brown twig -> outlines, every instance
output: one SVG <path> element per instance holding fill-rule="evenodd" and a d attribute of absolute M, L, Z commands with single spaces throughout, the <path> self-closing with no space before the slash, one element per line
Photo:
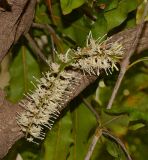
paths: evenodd
<path fill-rule="evenodd" d="M 136 50 L 138 45 L 141 34 L 144 27 L 144 20 L 148 12 L 148 2 L 147 2 L 145 7 L 141 22 L 141 23 L 138 28 L 133 43 L 130 48 L 127 52 L 127 53 L 124 58 L 122 62 L 121 63 L 121 69 L 118 77 L 114 88 L 112 93 L 111 97 L 107 106 L 107 109 L 111 109 L 113 102 L 116 96 L 122 81 L 125 74 L 128 66 L 129 64 L 130 58 Z"/>
<path fill-rule="evenodd" d="M 45 0 L 45 2 L 47 6 L 50 13 L 51 18 L 54 24 L 56 24 L 56 20 L 53 14 L 52 7 L 52 1 L 50 0 Z"/>
<path fill-rule="evenodd" d="M 24 35 L 30 45 L 36 55 L 37 54 L 47 65 L 47 59 L 46 58 L 40 49 L 37 45 L 36 43 L 30 35 L 29 33 L 28 33 Z"/>
<path fill-rule="evenodd" d="M 50 25 L 46 24 L 36 23 L 32 23 L 32 27 L 34 28 L 43 29 L 47 30 L 50 34 L 54 34 L 55 35 L 56 34 L 54 30 Z"/>
<path fill-rule="evenodd" d="M 82 95 L 81 93 L 80 96 L 81 97 L 83 102 L 89 110 L 93 113 L 96 118 L 96 119 L 99 124 L 99 119 L 100 119 L 99 115 L 95 109 L 93 107 Z"/>
<path fill-rule="evenodd" d="M 109 138 L 117 143 L 121 148 L 127 158 L 127 160 L 132 160 L 132 159 L 129 154 L 126 148 L 120 139 L 114 136 L 108 131 L 104 129 L 103 129 L 98 126 L 96 129 L 96 130 L 91 143 L 88 150 L 87 154 L 85 158 L 85 160 L 90 160 L 90 159 L 92 155 L 96 145 L 101 136 L 103 135 L 108 138 Z"/>
<path fill-rule="evenodd" d="M 98 141 L 102 135 L 102 129 L 99 128 L 101 127 L 97 127 L 97 128 L 93 137 L 92 142 L 89 147 L 89 149 L 86 156 L 84 160 L 90 160 L 91 157 L 96 145 Z"/>
<path fill-rule="evenodd" d="M 51 26 L 47 24 L 33 23 L 32 26 L 34 28 L 45 30 L 50 33 L 50 37 L 51 35 L 54 42 L 57 46 L 60 46 L 58 47 L 62 50 L 60 51 L 63 52 L 63 49 L 60 43 L 60 38 L 59 37 Z"/>

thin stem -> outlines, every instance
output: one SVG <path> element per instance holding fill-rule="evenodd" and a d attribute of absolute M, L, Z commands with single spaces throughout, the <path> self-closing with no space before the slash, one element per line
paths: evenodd
<path fill-rule="evenodd" d="M 55 34 L 55 33 L 54 29 L 50 26 L 46 24 L 34 23 L 33 22 L 32 27 L 34 27 L 35 28 L 48 30 L 50 34 Z"/>
<path fill-rule="evenodd" d="M 81 97 L 83 102 L 89 110 L 93 113 L 96 118 L 96 119 L 98 123 L 100 118 L 99 115 L 95 109 L 93 107 L 82 95 L 81 93 L 80 97 Z"/>
<path fill-rule="evenodd" d="M 116 120 L 124 116 L 122 115 L 120 115 L 111 119 L 106 122 L 102 123 L 101 126 L 102 128 Z"/>
<path fill-rule="evenodd" d="M 102 131 L 102 135 L 104 135 L 104 136 L 109 138 L 113 140 L 120 146 L 124 153 L 127 158 L 127 160 L 132 160 L 131 156 L 129 155 L 128 151 L 127 151 L 125 146 L 120 139 L 114 136 L 106 130 L 103 129 Z"/>
<path fill-rule="evenodd" d="M 33 50 L 34 50 L 34 54 L 35 52 L 47 65 L 47 59 L 46 58 L 40 49 L 37 45 L 36 43 L 30 35 L 28 32 L 26 35 L 25 33 L 25 37 Z"/>
<path fill-rule="evenodd" d="M 89 147 L 89 149 L 86 156 L 84 160 L 90 160 L 91 157 L 96 145 L 102 134 L 102 129 L 99 128 L 101 127 L 97 127 L 97 128 L 94 135 L 91 143 Z"/>
<path fill-rule="evenodd" d="M 33 23 L 32 26 L 34 28 L 45 30 L 51 34 L 49 35 L 51 35 L 53 40 L 58 47 L 60 48 L 61 52 L 63 52 L 63 49 L 60 43 L 60 37 L 59 37 L 51 26 L 47 24 Z"/>
<path fill-rule="evenodd" d="M 111 109 L 113 103 L 118 91 L 122 81 L 126 72 L 127 68 L 129 64 L 130 58 L 136 50 L 138 45 L 139 40 L 144 26 L 144 20 L 148 12 L 148 1 L 147 1 L 144 11 L 141 22 L 137 30 L 137 35 L 136 33 L 134 41 L 133 43 L 129 50 L 125 56 L 122 62 L 121 63 L 121 69 L 118 77 L 114 88 L 112 93 L 111 97 L 107 106 L 107 109 Z"/>

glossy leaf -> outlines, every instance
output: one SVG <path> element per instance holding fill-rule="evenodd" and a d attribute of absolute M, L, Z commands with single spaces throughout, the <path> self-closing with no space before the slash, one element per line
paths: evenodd
<path fill-rule="evenodd" d="M 104 0 L 99 0 L 98 3 L 98 4 L 101 8 L 102 5 L 104 5 L 104 10 L 107 11 L 117 8 L 118 4 L 118 0 L 110 0 L 112 1 Z"/>
<path fill-rule="evenodd" d="M 136 9 L 138 5 L 138 0 L 131 1 L 123 0 L 121 1 L 120 1 L 117 8 L 105 13 L 106 14 L 104 14 L 107 21 L 108 26 L 107 29 L 109 31 L 115 27 L 120 25 L 120 24 L 124 22 L 127 17 L 128 13 Z"/>

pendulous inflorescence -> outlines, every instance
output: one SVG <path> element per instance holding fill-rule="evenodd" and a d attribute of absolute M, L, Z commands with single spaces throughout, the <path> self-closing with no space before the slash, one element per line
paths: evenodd
<path fill-rule="evenodd" d="M 95 75 L 99 76 L 101 70 L 105 70 L 106 74 L 113 72 L 113 68 L 118 69 L 116 64 L 123 55 L 123 50 L 122 45 L 117 41 L 109 44 L 109 38 L 102 42 L 102 38 L 96 39 L 98 40 L 93 39 L 91 31 L 87 38 L 86 46 L 83 48 L 77 48 L 76 50 L 70 49 L 64 54 L 57 55 L 62 63 L 62 66 L 64 63 L 66 67 L 64 68 L 60 65 L 56 63 L 51 63 L 50 66 L 51 71 L 45 72 L 40 79 L 36 79 L 37 83 L 33 92 L 28 93 L 25 95 L 26 99 L 20 102 L 20 106 L 24 107 L 25 111 L 17 116 L 17 121 L 23 132 L 25 132 L 28 141 L 34 141 L 34 139 L 44 139 L 45 135 L 44 131 L 44 127 L 51 129 L 55 119 L 59 116 L 60 112 L 65 106 L 65 102 L 69 100 L 69 97 L 73 90 L 73 86 L 79 82 L 80 78 L 75 75 L 72 69 L 76 69 L 80 70 L 85 74 Z M 72 68 L 70 72 L 67 68 L 67 66 Z"/>

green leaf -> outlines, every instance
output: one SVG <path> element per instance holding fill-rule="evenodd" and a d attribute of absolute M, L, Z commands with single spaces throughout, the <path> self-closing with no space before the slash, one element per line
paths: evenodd
<path fill-rule="evenodd" d="M 72 122 L 70 112 L 66 112 L 68 113 L 62 118 L 59 121 L 47 135 L 47 136 L 44 143 L 44 151 L 45 149 L 44 156 L 44 160 L 56 160 L 60 159 L 62 160 L 66 160 L 67 155 L 68 156 L 70 144 L 73 142 L 72 139 L 71 131 L 72 127 Z"/>
<path fill-rule="evenodd" d="M 51 22 L 51 20 L 49 18 L 47 12 L 46 14 L 47 10 L 47 7 L 43 4 L 39 5 L 41 4 L 37 4 L 35 18 L 35 22 L 38 23 L 43 23 L 47 24 Z"/>
<path fill-rule="evenodd" d="M 120 153 L 121 155 L 120 150 L 118 145 L 117 147 L 117 144 L 115 142 L 111 141 L 107 141 L 107 148 L 106 148 L 108 152 L 111 156 L 116 157 L 116 158 L 119 157 Z"/>
<path fill-rule="evenodd" d="M 115 27 L 119 26 L 120 24 L 124 22 L 127 17 L 128 13 L 136 9 L 139 3 L 138 4 L 138 0 L 131 1 L 125 0 L 121 0 L 119 3 L 117 8 L 107 12 L 104 13 L 106 14 L 104 14 L 107 21 L 108 26 L 107 29 L 109 31 Z"/>
<path fill-rule="evenodd" d="M 136 23 L 139 24 L 141 23 L 142 17 L 144 13 L 144 9 L 146 5 L 147 1 L 143 0 L 138 0 L 142 3 L 138 6 L 136 16 Z M 148 14 L 145 19 L 146 22 L 148 19 Z"/>
<path fill-rule="evenodd" d="M 107 33 L 107 24 L 106 19 L 105 19 L 103 14 L 101 13 L 100 12 L 97 16 L 97 20 L 91 25 L 87 23 L 91 22 L 87 20 L 89 19 L 85 17 L 81 17 L 76 20 L 73 22 L 72 22 L 70 26 L 66 27 L 63 29 L 63 33 L 74 41 L 80 46 L 84 46 L 87 38 L 87 36 L 90 30 L 91 32 L 92 30 L 93 37 L 97 39 L 99 37 L 101 37 Z"/>
<path fill-rule="evenodd" d="M 107 32 L 107 22 L 105 18 L 103 13 L 99 13 L 97 16 L 97 19 L 93 25 L 92 24 L 91 30 L 94 38 L 97 39 L 99 37 L 100 37 L 104 36 Z"/>
<path fill-rule="evenodd" d="M 77 8 L 84 4 L 86 1 L 87 0 L 60 0 L 61 4 L 62 11 L 64 15 L 69 14 L 71 11 L 72 13 L 72 10 Z"/>
<path fill-rule="evenodd" d="M 32 152 L 26 151 L 25 151 L 21 154 L 23 159 L 24 160 L 39 160 L 38 156 L 40 156 Z M 29 147 L 29 146 L 28 145 L 28 147 Z"/>
<path fill-rule="evenodd" d="M 107 11 L 111 10 L 115 8 L 117 8 L 118 4 L 118 0 L 110 0 L 112 1 L 104 0 L 99 0 L 98 5 L 100 5 L 104 4 L 105 5 L 105 9 L 103 10 Z"/>
<path fill-rule="evenodd" d="M 23 93 L 27 92 L 29 89 L 33 89 L 33 84 L 32 86 L 31 81 L 35 81 L 34 80 L 33 76 L 38 78 L 40 75 L 40 70 L 38 65 L 36 61 L 29 51 L 25 46 L 21 46 L 17 55 L 14 59 L 12 63 L 11 62 L 10 71 L 10 83 L 8 92 L 8 96 L 9 100 L 14 101 L 12 102 L 16 102 L 18 101 L 23 97 Z"/>
<path fill-rule="evenodd" d="M 86 25 L 84 17 L 82 17 L 77 20 L 73 22 L 72 22 L 70 26 L 66 27 L 63 29 L 63 33 L 74 41 L 81 46 L 85 44 L 86 40 L 86 38 L 90 30 L 87 26 L 86 28 Z"/>
<path fill-rule="evenodd" d="M 130 128 L 127 129 L 132 130 L 136 130 L 141 128 L 145 126 L 143 123 L 136 123 L 138 124 L 134 124 L 128 127 Z"/>
<path fill-rule="evenodd" d="M 107 110 L 108 109 L 104 109 L 105 112 L 110 115 L 117 115 L 115 116 L 123 115 L 127 115 L 129 116 L 129 120 L 132 121 L 138 121 L 139 124 L 139 121 L 148 123 L 148 118 L 147 113 L 142 112 L 135 108 L 123 107 L 125 108 L 119 108 Z"/>
<path fill-rule="evenodd" d="M 96 120 L 94 116 L 90 111 L 84 104 L 80 104 L 72 113 L 73 131 L 72 129 L 73 140 L 74 142 L 70 149 L 70 154 L 68 158 L 68 160 L 80 160 L 84 159 L 85 156 L 88 150 L 89 144 L 88 142 L 91 136 L 91 132 L 96 125 Z"/>

